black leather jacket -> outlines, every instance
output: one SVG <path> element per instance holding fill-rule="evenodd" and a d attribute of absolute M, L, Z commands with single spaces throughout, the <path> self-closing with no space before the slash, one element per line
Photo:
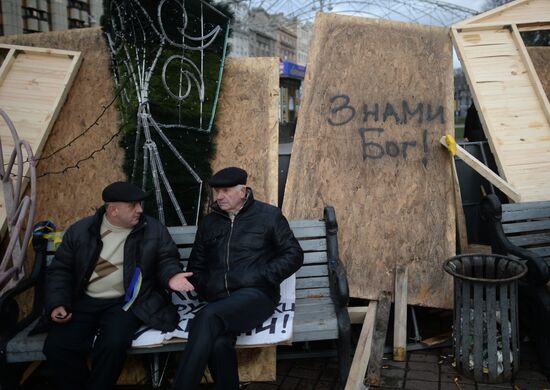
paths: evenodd
<path fill-rule="evenodd" d="M 123 283 L 126 291 L 137 266 L 141 266 L 142 282 L 138 297 L 131 307 L 132 312 L 148 326 L 165 331 L 174 330 L 179 320 L 176 308 L 170 303 L 167 291 L 169 279 L 181 271 L 177 248 L 166 228 L 156 219 L 143 215 L 126 240 L 124 250 Z M 53 260 L 46 273 L 46 312 L 48 316 L 55 307 L 62 305 L 70 310 L 76 300 L 83 295 L 97 261 L 102 248 L 100 233 L 101 221 L 106 210 L 102 206 L 95 215 L 87 217 L 73 224 L 66 232 Z"/>
<path fill-rule="evenodd" d="M 194 272 L 191 280 L 200 296 L 208 302 L 228 296 L 235 290 L 245 287 L 254 287 L 263 290 L 276 304 L 280 298 L 280 283 L 299 269 L 303 262 L 303 252 L 286 219 L 278 208 L 259 201 L 255 201 L 251 190 L 247 188 L 248 194 L 247 199 L 243 207 L 232 222 L 227 213 L 223 211 L 215 204 L 212 212 L 203 219 L 199 226 L 192 251 L 189 260 L 188 271 Z"/>

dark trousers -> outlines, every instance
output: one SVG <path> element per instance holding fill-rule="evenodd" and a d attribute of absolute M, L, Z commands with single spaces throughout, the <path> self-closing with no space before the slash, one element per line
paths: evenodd
<path fill-rule="evenodd" d="M 173 385 L 173 390 L 192 390 L 198 387 L 207 364 L 213 376 L 217 389 L 231 390 L 239 388 L 238 366 L 235 345 L 236 336 L 242 332 L 246 332 L 260 325 L 274 313 L 276 305 L 267 295 L 258 289 L 250 288 L 243 288 L 233 293 L 228 297 L 210 303 L 197 313 L 190 326 L 189 339 L 182 356 Z"/>
<path fill-rule="evenodd" d="M 54 324 L 48 334 L 44 347 L 44 353 L 50 366 L 53 370 L 56 378 L 58 389 L 75 390 L 91 389 L 96 390 L 105 390 L 110 389 L 114 386 L 123 367 L 127 352 L 136 331 L 142 322 L 130 311 L 126 312 L 121 309 L 122 303 L 121 299 L 98 299 L 85 296 L 74 304 L 71 320 L 65 324 Z M 91 371 L 87 365 L 87 357 L 91 354 Z"/>

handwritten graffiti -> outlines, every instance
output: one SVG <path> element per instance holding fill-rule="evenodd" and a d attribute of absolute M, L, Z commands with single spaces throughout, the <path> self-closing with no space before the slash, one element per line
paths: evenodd
<path fill-rule="evenodd" d="M 363 103 L 359 105 L 353 105 L 350 98 L 346 93 L 329 97 L 330 106 L 326 120 L 330 126 L 337 127 L 347 125 L 355 119 L 363 125 L 357 128 L 361 144 L 363 161 L 381 159 L 385 157 L 406 160 L 414 153 L 421 156 L 420 160 L 425 168 L 428 163 L 429 125 L 440 125 L 445 124 L 445 111 L 443 106 L 420 102 L 412 103 L 407 100 L 402 100 L 398 105 L 390 102 L 382 103 Z M 400 140 L 396 139 L 386 139 L 384 124 L 389 124 L 419 128 L 417 139 Z"/>

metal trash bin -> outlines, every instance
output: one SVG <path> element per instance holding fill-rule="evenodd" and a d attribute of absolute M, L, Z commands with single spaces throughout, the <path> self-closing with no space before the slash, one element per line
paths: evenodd
<path fill-rule="evenodd" d="M 447 260 L 443 269 L 454 277 L 454 323 L 453 330 L 454 354 L 457 370 L 479 382 L 496 383 L 511 379 L 512 375 L 519 369 L 519 344 L 517 299 L 518 279 L 526 274 L 527 268 L 521 261 L 499 255 L 467 254 L 453 257 Z"/>

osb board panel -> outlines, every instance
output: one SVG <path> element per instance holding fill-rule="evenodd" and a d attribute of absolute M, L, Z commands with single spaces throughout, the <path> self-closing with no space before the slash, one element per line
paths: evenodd
<path fill-rule="evenodd" d="M 238 369 L 240 382 L 249 382 L 254 381 L 268 382 L 276 380 L 276 346 L 268 346 L 270 347 L 252 348 L 237 348 L 237 357 L 239 365 Z M 148 363 L 144 363 L 144 359 L 148 360 L 148 356 L 144 355 L 130 355 L 127 359 L 124 369 L 117 382 L 118 385 L 144 384 L 149 383 L 149 370 Z M 170 384 L 174 378 L 175 372 L 181 358 L 181 353 L 175 353 L 170 356 L 164 380 L 164 385 Z M 201 383 L 213 383 L 213 379 L 207 367 Z"/>
<path fill-rule="evenodd" d="M 237 348 L 237 356 L 239 364 L 239 376 L 240 382 L 261 381 L 276 381 L 276 346 L 256 348 Z M 149 383 L 149 368 L 147 363 L 148 357 L 141 355 L 128 355 L 124 368 L 117 382 L 118 385 L 144 384 Z M 177 367 L 181 354 L 177 354 L 169 359 L 169 365 Z M 175 373 L 168 369 L 165 379 L 165 384 L 170 383 Z M 206 376 L 210 384 L 214 381 L 211 376 L 207 369 Z"/>
<path fill-rule="evenodd" d="M 381 290 L 393 290 L 394 271 L 396 266 L 408 266 L 408 303 L 441 308 L 452 308 L 452 280 L 442 272 L 442 264 L 446 258 L 455 254 L 455 216 L 453 182 L 450 157 L 439 144 L 440 137 L 453 131 L 452 60 L 448 29 L 329 14 L 318 14 L 316 21 L 285 194 L 283 210 L 289 219 L 318 218 L 325 205 L 334 205 L 338 219 L 340 256 L 346 266 L 351 296 L 376 300 Z"/>
<path fill-rule="evenodd" d="M 241 382 L 254 381 L 276 381 L 276 346 L 268 346 L 270 347 L 254 348 L 247 348 L 237 349 L 237 354 L 239 365 L 239 377 Z"/>
<path fill-rule="evenodd" d="M 16 36 L 0 37 L 0 43 L 79 51 L 83 60 L 80 68 L 43 150 L 42 156 L 46 157 L 65 145 L 94 123 L 104 109 L 114 99 L 114 86 L 110 68 L 110 55 L 100 29 L 92 28 Z M 95 154 L 93 158 L 79 164 L 79 169 L 70 169 L 62 174 L 51 174 L 38 179 L 37 192 L 37 210 L 35 221 L 50 219 L 63 230 L 75 221 L 94 212 L 97 207 L 101 205 L 101 194 L 103 187 L 113 181 L 126 179 L 122 169 L 124 151 L 118 146 L 117 137 L 105 149 Z M 40 161 L 37 166 L 37 175 L 61 171 L 70 166 L 74 166 L 79 160 L 87 158 L 92 152 L 101 148 L 118 130 L 117 122 L 119 118 L 115 105 L 111 105 L 86 135 L 75 140 L 71 145 L 49 158 Z"/>
<path fill-rule="evenodd" d="M 541 83 L 546 94 L 550 100 L 550 47 L 528 47 L 527 49 Z"/>
<path fill-rule="evenodd" d="M 520 0 L 513 3 L 507 4 L 497 9 L 494 9 L 457 24 L 457 26 L 473 25 L 490 23 L 511 24 L 541 23 L 550 21 L 550 7 L 547 0 Z"/>
<path fill-rule="evenodd" d="M 520 55 L 520 51 L 509 29 L 497 29 L 493 30 L 464 30 L 454 32 L 455 44 L 465 69 L 466 75 L 487 136 L 496 160 L 500 175 L 511 184 L 520 195 L 522 201 L 540 201 L 550 199 L 550 123 L 547 118 L 543 102 L 538 98 L 535 85 L 529 76 L 528 66 Z M 541 64 L 538 68 L 547 68 Z"/>
<path fill-rule="evenodd" d="M 255 198 L 274 205 L 278 205 L 278 107 L 279 85 L 279 64 L 277 58 L 228 58 L 225 63 L 222 89 L 219 99 L 216 123 L 219 132 L 215 138 L 216 155 L 211 165 L 214 172 L 228 166 L 240 166 L 249 173 L 248 185 L 253 188 Z"/>

